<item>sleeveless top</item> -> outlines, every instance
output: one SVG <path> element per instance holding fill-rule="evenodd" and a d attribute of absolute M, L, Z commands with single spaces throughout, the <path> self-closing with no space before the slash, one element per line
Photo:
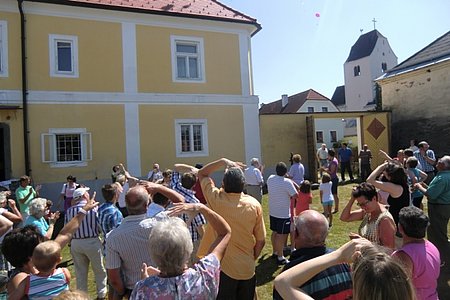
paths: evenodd
<path fill-rule="evenodd" d="M 423 243 L 411 243 L 404 245 L 398 250 L 395 252 L 403 251 L 409 256 L 413 264 L 413 272 L 412 277 L 413 285 L 416 291 L 417 299 L 428 300 L 438 300 L 437 287 L 437 282 L 440 272 L 440 255 L 438 249 L 430 242 L 425 239 Z"/>
<path fill-rule="evenodd" d="M 390 205 L 390 209 L 388 210 L 392 211 L 392 209 L 396 209 L 399 210 L 404 207 L 410 205 L 410 193 L 408 184 L 406 184 L 402 186 L 403 190 L 402 194 L 398 197 L 397 198 L 393 197 L 390 194 L 388 197 L 388 204 Z"/>
<path fill-rule="evenodd" d="M 382 219 L 387 218 L 391 219 L 393 224 L 394 220 L 392 216 L 387 209 L 383 212 L 381 212 L 375 220 L 369 220 L 370 214 L 365 214 L 363 219 L 358 230 L 360 236 L 361 236 L 376 244 L 381 245 L 382 245 L 381 241 L 379 239 L 378 225 Z"/>
<path fill-rule="evenodd" d="M 64 291 L 69 289 L 69 282 L 66 276 L 65 271 L 61 268 L 57 268 L 53 273 L 53 274 L 47 277 L 43 277 L 38 275 L 30 274 L 28 278 L 28 283 L 26 289 L 26 294 L 28 295 L 28 299 L 50 299 L 55 297 Z"/>

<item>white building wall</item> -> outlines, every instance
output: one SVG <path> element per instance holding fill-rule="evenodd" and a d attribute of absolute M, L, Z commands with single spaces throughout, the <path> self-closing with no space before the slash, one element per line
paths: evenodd
<path fill-rule="evenodd" d="M 343 139 L 344 135 L 344 128 L 345 122 L 342 121 L 342 119 L 315 119 L 315 131 L 322 131 L 323 133 L 324 142 L 327 146 L 327 148 L 331 148 L 333 147 L 333 143 L 331 139 L 330 131 L 336 131 L 337 135 L 337 141 Z M 319 142 L 321 143 L 316 143 L 316 148 L 318 149 L 321 145 L 323 143 Z"/>
<path fill-rule="evenodd" d="M 375 96 L 375 86 L 374 79 L 378 78 L 384 73 L 382 69 L 382 63 L 386 63 L 387 67 L 387 71 L 397 65 L 397 58 L 390 46 L 386 38 L 379 37 L 371 55 L 354 61 L 349 62 L 344 64 L 345 89 L 346 101 L 346 111 L 357 111 L 366 110 L 365 105 L 373 100 Z M 359 65 L 361 73 L 360 76 L 354 76 L 354 67 Z"/>
<path fill-rule="evenodd" d="M 361 111 L 365 105 L 369 102 L 373 100 L 373 91 L 372 84 L 373 86 L 372 69 L 371 62 L 369 57 L 365 57 L 358 60 L 352 61 L 344 64 L 345 90 L 346 104 L 346 111 Z M 354 76 L 354 67 L 359 65 L 360 69 L 360 76 Z"/>

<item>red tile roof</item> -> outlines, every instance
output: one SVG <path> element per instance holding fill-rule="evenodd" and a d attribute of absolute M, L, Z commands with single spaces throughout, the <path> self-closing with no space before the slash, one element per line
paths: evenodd
<path fill-rule="evenodd" d="M 328 98 L 313 90 L 311 89 L 288 97 L 288 104 L 284 107 L 282 107 L 282 99 L 267 104 L 263 104 L 263 105 L 259 110 L 259 114 L 269 114 L 292 113 L 297 113 L 298 111 L 307 100 L 322 100 L 331 101 Z"/>
<path fill-rule="evenodd" d="M 96 8 L 105 8 L 131 11 L 129 10 L 151 13 L 156 13 L 170 15 L 181 15 L 191 17 L 214 19 L 218 19 L 225 21 L 243 23 L 249 23 L 255 25 L 259 31 L 260 26 L 255 19 L 229 7 L 215 0 L 30 0 L 32 1 L 81 6 L 86 6 Z"/>

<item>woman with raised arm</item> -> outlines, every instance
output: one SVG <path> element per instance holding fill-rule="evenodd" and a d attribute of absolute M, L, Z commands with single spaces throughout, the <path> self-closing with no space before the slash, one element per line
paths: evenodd
<path fill-rule="evenodd" d="M 410 196 L 410 192 L 407 180 L 407 175 L 402 165 L 395 162 L 385 162 L 377 167 L 367 178 L 367 182 L 373 184 L 377 188 L 388 193 L 389 193 L 388 200 L 389 210 L 394 220 L 396 226 L 398 226 L 399 214 L 400 210 L 404 207 L 409 206 L 411 197 Z M 381 181 L 376 179 L 382 174 L 387 181 Z M 397 236 L 401 237 L 401 236 L 397 229 Z"/>
<path fill-rule="evenodd" d="M 274 284 L 276 289 L 284 299 L 295 299 L 299 300 L 313 299 L 298 287 L 305 283 L 316 274 L 334 265 L 353 262 L 352 270 L 353 292 L 353 299 L 360 300 L 374 300 L 379 299 L 402 300 L 415 300 L 416 297 L 412 283 L 402 266 L 390 256 L 374 246 L 369 244 L 367 240 L 361 238 L 357 238 L 348 242 L 335 251 L 312 259 L 297 265 L 283 272 L 275 278 Z"/>
<path fill-rule="evenodd" d="M 231 229 L 223 218 L 203 204 L 175 203 L 173 208 L 169 209 L 171 215 L 176 216 L 186 212 L 192 217 L 199 213 L 203 214 L 212 228 L 216 231 L 217 237 L 211 246 L 209 254 L 202 258 L 192 268 L 188 268 L 188 262 L 193 248 L 191 236 L 184 221 L 179 218 L 171 218 L 158 222 L 153 228 L 149 237 L 149 249 L 151 258 L 157 268 L 143 264 L 142 275 L 143 279 L 137 283 L 129 299 L 215 299 L 218 292 L 220 272 L 220 262 L 224 254 L 231 236 Z"/>
<path fill-rule="evenodd" d="M 387 208 L 377 200 L 379 196 L 375 188 L 372 184 L 364 182 L 354 188 L 349 201 L 342 212 L 340 219 L 345 222 L 349 222 L 353 221 L 362 220 L 361 224 L 358 231 L 359 235 L 367 239 L 373 243 L 393 249 L 395 246 L 395 237 L 396 227 L 393 219 Z M 355 202 L 359 208 L 355 210 L 351 210 L 352 206 Z"/>
<path fill-rule="evenodd" d="M 26 226 L 22 228 L 17 228 L 6 235 L 1 246 L 1 250 L 4 256 L 15 268 L 10 276 L 7 288 L 9 293 L 13 290 L 17 288 L 21 281 L 26 278 L 29 274 L 36 274 L 37 270 L 36 269 L 31 261 L 32 254 L 34 249 L 39 243 L 44 241 L 44 237 L 40 232 L 36 226 Z M 95 201 L 95 192 L 93 196 L 90 200 L 70 222 L 65 225 L 55 239 L 56 242 L 63 248 L 69 243 L 72 238 L 72 235 L 77 231 L 87 212 L 100 204 Z"/>

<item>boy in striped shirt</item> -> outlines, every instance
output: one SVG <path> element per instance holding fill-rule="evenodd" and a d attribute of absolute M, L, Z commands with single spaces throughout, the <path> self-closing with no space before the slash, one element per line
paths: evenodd
<path fill-rule="evenodd" d="M 38 272 L 37 274 L 31 274 L 24 278 L 15 291 L 9 295 L 9 299 L 22 299 L 22 297 L 26 296 L 30 299 L 50 299 L 56 297 L 62 292 L 69 289 L 70 273 L 67 268 L 55 268 L 61 261 L 61 247 L 57 242 L 51 240 L 38 244 L 33 252 L 32 261 Z"/>

